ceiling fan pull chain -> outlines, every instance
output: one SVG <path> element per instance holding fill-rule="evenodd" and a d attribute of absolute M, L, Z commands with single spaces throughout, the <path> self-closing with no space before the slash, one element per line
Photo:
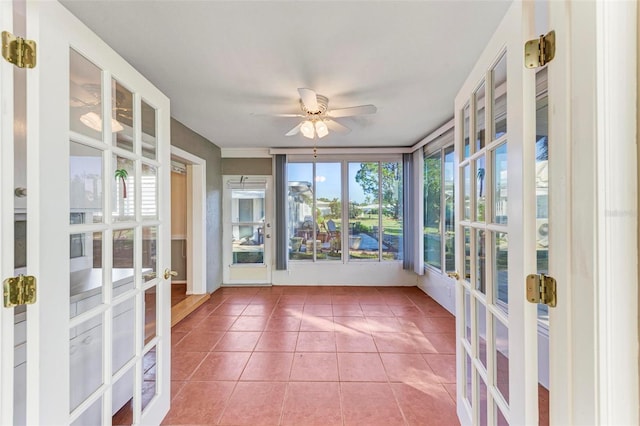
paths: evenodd
<path fill-rule="evenodd" d="M 317 158 L 317 148 L 314 144 L 313 153 L 314 158 Z"/>

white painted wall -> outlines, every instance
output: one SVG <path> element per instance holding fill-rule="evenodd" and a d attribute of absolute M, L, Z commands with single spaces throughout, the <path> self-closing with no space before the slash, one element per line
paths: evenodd
<path fill-rule="evenodd" d="M 287 271 L 272 271 L 272 284 L 277 285 L 336 285 L 359 286 L 416 286 L 416 276 L 413 271 L 406 271 L 402 269 L 402 262 L 357 262 L 343 263 L 339 261 L 297 262 L 290 260 Z"/>

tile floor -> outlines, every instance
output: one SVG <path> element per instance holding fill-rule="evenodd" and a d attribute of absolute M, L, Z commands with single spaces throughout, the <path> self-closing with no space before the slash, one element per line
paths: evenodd
<path fill-rule="evenodd" d="M 331 287 L 271 287 L 267 288 L 226 288 L 216 291 L 208 301 L 172 329 L 172 407 L 162 424 L 275 425 L 329 426 L 334 425 L 458 425 L 455 407 L 455 320 L 448 312 L 417 288 Z"/>

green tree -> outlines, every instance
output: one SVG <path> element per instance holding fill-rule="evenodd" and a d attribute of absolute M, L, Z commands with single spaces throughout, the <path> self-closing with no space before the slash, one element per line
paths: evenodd
<path fill-rule="evenodd" d="M 340 218 L 342 213 L 340 212 L 342 211 L 341 202 L 337 199 L 339 198 L 333 198 L 329 203 L 330 210 L 331 214 L 331 218 Z"/>
<path fill-rule="evenodd" d="M 425 159 L 424 189 L 425 199 L 425 208 L 424 212 L 425 218 L 425 226 L 438 228 L 440 220 L 441 192 L 441 166 L 440 155 L 439 154 Z"/>
<path fill-rule="evenodd" d="M 382 198 L 383 210 L 390 209 L 394 220 L 398 218 L 400 214 L 402 191 L 402 167 L 401 163 L 395 162 L 383 162 L 381 171 L 382 177 Z M 355 178 L 356 182 L 360 184 L 365 194 L 369 196 L 374 200 L 378 200 L 379 180 L 379 163 L 375 162 L 369 163 L 361 163 L 361 167 L 356 174 Z"/>

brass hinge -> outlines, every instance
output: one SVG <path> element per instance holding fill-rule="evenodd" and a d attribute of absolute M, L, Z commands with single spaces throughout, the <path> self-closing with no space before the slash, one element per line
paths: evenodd
<path fill-rule="evenodd" d="M 36 279 L 34 276 L 30 276 L 18 275 L 20 276 L 4 279 L 3 284 L 4 306 L 8 308 L 26 304 L 32 304 L 36 302 Z"/>
<path fill-rule="evenodd" d="M 551 61 L 555 56 L 555 31 L 552 30 L 545 35 L 541 35 L 538 39 L 534 39 L 526 42 L 524 48 L 525 58 L 525 68 L 535 68 L 543 66 Z"/>
<path fill-rule="evenodd" d="M 36 42 L 32 40 L 27 40 L 16 36 L 6 31 L 2 31 L 2 56 L 9 62 L 21 68 L 34 68 L 36 65 Z"/>
<path fill-rule="evenodd" d="M 554 278 L 541 274 L 529 274 L 526 279 L 526 296 L 528 301 L 535 304 L 544 304 L 554 308 L 557 302 L 556 295 L 556 281 Z"/>

